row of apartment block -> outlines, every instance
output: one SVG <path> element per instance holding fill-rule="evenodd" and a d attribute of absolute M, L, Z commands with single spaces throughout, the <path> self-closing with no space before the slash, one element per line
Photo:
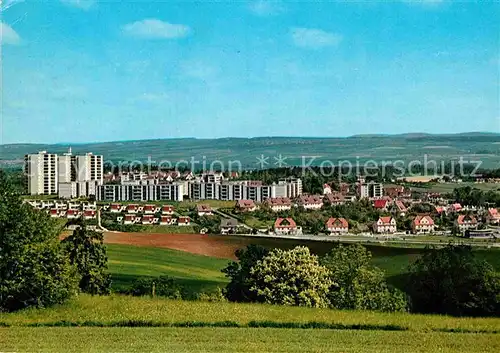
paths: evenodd
<path fill-rule="evenodd" d="M 60 155 L 49 153 L 45 151 L 41 151 L 36 154 L 25 154 L 24 167 L 26 186 L 26 192 L 31 195 L 37 195 L 42 194 L 49 195 L 58 194 L 64 198 L 69 198 L 92 195 L 95 191 L 95 184 L 103 184 L 103 156 L 90 153 L 83 155 L 73 155 L 70 149 L 67 153 Z"/>
<path fill-rule="evenodd" d="M 103 201 L 159 201 L 164 200 L 183 201 L 184 195 L 184 184 L 180 183 L 171 183 L 167 184 L 145 185 L 117 185 L 113 184 L 97 185 L 96 200 Z"/>
<path fill-rule="evenodd" d="M 201 182 L 197 181 L 188 183 L 188 197 L 193 200 L 215 199 L 216 200 L 252 200 L 257 202 L 261 202 L 269 198 L 285 197 L 292 198 L 299 197 L 302 193 L 302 183 L 301 179 L 291 178 L 278 181 L 280 182 L 269 185 L 264 185 L 260 182 L 256 181 L 226 181 L 218 183 L 206 182 Z"/>

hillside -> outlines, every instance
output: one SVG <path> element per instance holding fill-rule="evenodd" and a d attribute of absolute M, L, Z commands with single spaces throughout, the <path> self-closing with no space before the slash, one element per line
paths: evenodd
<path fill-rule="evenodd" d="M 71 145 L 74 153 L 92 152 L 96 154 L 102 154 L 107 161 L 130 161 L 134 160 L 147 161 L 150 156 L 152 161 L 167 160 L 174 164 L 181 160 L 190 160 L 192 156 L 196 160 L 209 162 L 219 160 L 226 163 L 231 160 L 239 160 L 244 168 L 256 168 L 256 157 L 262 155 L 271 157 L 269 167 L 273 167 L 274 158 L 280 154 L 286 158 L 287 165 L 302 165 L 302 156 L 305 156 L 307 164 L 316 157 L 311 165 L 318 165 L 325 160 L 335 162 L 343 160 L 362 161 L 373 159 L 377 161 L 388 160 L 404 160 L 423 159 L 424 154 L 430 159 L 448 162 L 461 156 L 466 160 L 481 160 L 484 167 L 497 167 L 500 162 L 500 134 L 492 133 L 469 133 L 465 134 L 434 135 L 426 134 L 380 135 L 369 135 L 338 138 L 282 137 L 200 139 L 191 138 L 126 141 L 80 144 L 20 144 L 0 145 L 0 165 L 20 165 L 25 154 L 45 150 L 57 153 L 66 152 Z"/>

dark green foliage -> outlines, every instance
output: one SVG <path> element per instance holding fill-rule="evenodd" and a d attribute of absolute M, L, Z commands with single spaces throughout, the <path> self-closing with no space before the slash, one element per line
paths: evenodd
<path fill-rule="evenodd" d="M 136 296 L 142 296 L 146 295 L 166 297 L 172 299 L 182 299 L 182 293 L 181 295 L 182 288 L 175 283 L 174 279 L 168 276 L 158 276 L 160 277 L 152 278 L 140 279 L 135 282 L 130 290 L 130 294 Z"/>
<path fill-rule="evenodd" d="M 75 266 L 80 276 L 79 286 L 81 291 L 87 293 L 95 295 L 98 294 L 109 294 L 111 283 L 111 277 L 107 270 L 107 260 L 106 248 L 103 242 L 103 234 L 87 229 L 86 222 L 80 221 L 79 226 L 72 234 L 63 240 L 63 244 L 67 252 L 71 264 Z"/>
<path fill-rule="evenodd" d="M 257 297 L 256 293 L 250 290 L 251 284 L 249 280 L 251 268 L 260 260 L 262 260 L 269 252 L 269 250 L 258 245 L 251 244 L 245 249 L 239 249 L 234 253 L 238 259 L 238 262 L 231 262 L 221 271 L 231 280 L 225 289 L 224 293 L 228 300 L 239 302 L 253 302 L 257 300 Z"/>
<path fill-rule="evenodd" d="M 407 311 L 407 301 L 405 295 L 401 291 L 389 287 L 386 282 L 384 272 L 370 264 L 371 258 L 371 253 L 364 247 L 355 243 L 353 245 L 345 246 L 340 245 L 321 259 L 321 263 L 331 271 L 331 275 L 332 281 L 337 284 L 332 287 L 329 293 L 330 304 L 332 308 L 341 309 L 346 309 L 390 311 Z"/>
<path fill-rule="evenodd" d="M 58 227 L 46 214 L 32 209 L 28 204 L 23 204 L 18 194 L 11 185 L 4 173 L 0 170 L 0 311 L 12 311 L 32 306 L 43 307 L 63 302 L 76 292 L 77 284 L 74 268 L 70 264 L 58 238 Z"/>
<path fill-rule="evenodd" d="M 408 279 L 407 290 L 412 300 L 412 311 L 424 313 L 436 313 L 460 316 L 500 316 L 500 277 L 486 261 L 477 260 L 470 246 L 461 245 L 457 246 L 450 245 L 441 249 L 428 249 L 415 263 L 410 266 Z"/>

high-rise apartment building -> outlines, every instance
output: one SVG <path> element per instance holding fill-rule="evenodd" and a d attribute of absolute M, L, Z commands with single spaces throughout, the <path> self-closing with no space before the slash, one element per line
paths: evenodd
<path fill-rule="evenodd" d="M 26 188 L 28 194 L 34 195 L 43 194 L 48 195 L 57 194 L 57 188 L 59 175 L 58 174 L 58 166 L 57 155 L 48 153 L 45 151 L 41 151 L 37 154 L 29 154 L 25 155 L 24 172 L 25 172 Z"/>
<path fill-rule="evenodd" d="M 62 197 L 70 198 L 72 197 L 87 196 L 95 194 L 95 185 L 101 185 L 103 182 L 103 156 L 90 153 L 83 155 L 72 155 L 70 147 L 67 153 L 60 155 L 47 153 L 46 151 L 42 151 L 37 154 L 29 154 L 25 156 L 25 164 L 26 188 L 27 193 L 32 195 L 41 194 L 58 194 L 62 189 Z"/>

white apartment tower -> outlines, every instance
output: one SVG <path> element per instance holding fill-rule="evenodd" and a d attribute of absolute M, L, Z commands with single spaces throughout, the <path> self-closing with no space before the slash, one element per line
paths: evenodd
<path fill-rule="evenodd" d="M 103 155 L 94 155 L 91 153 L 84 154 L 86 155 L 75 156 L 76 181 L 96 181 L 100 186 L 103 182 Z"/>
<path fill-rule="evenodd" d="M 25 155 L 25 164 L 24 169 L 26 177 L 26 185 L 27 193 L 33 195 L 45 194 L 46 195 L 57 194 L 58 178 L 59 178 L 58 171 L 58 166 L 57 155 L 48 153 L 45 151 L 41 151 L 37 154 L 29 154 Z"/>

